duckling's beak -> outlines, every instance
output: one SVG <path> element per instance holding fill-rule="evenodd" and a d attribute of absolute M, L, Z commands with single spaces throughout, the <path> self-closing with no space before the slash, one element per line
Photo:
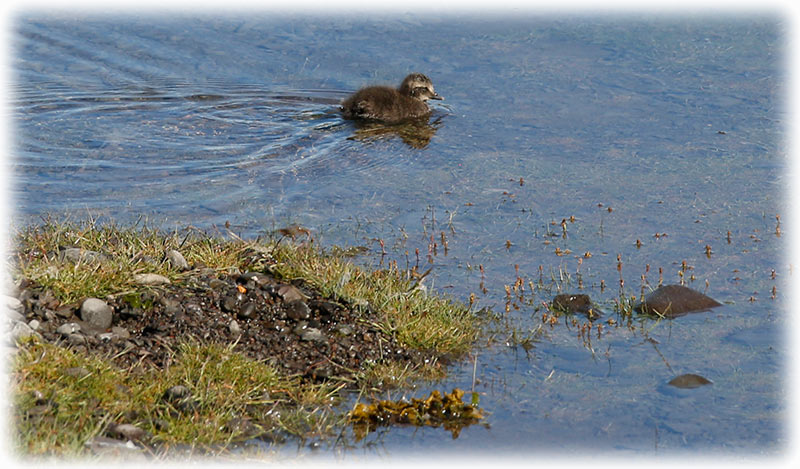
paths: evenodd
<path fill-rule="evenodd" d="M 428 99 L 437 100 L 443 100 L 445 99 L 441 96 L 435 93 Z"/>

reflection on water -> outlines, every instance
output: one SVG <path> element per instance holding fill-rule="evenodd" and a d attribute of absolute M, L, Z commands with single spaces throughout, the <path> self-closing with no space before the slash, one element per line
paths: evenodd
<path fill-rule="evenodd" d="M 429 123 L 429 118 L 427 118 L 396 124 L 386 124 L 377 122 L 361 121 L 356 121 L 356 125 L 357 129 L 354 136 L 349 138 L 364 142 L 394 136 L 398 137 L 407 145 L 413 148 L 420 149 L 426 148 L 442 123 L 442 117 L 438 117 Z"/>
<path fill-rule="evenodd" d="M 167 225 L 230 226 L 241 236 L 254 236 L 292 223 L 308 227 L 323 244 L 363 245 L 374 250 L 361 262 L 419 266 L 428 287 L 500 313 L 516 336 L 488 333 L 469 363 L 455 363 L 443 388 L 476 389 L 491 428 L 465 427 L 457 440 L 425 429 L 393 429 L 373 437 L 389 455 L 428 450 L 479 451 L 582 448 L 648 454 L 654 451 L 717 449 L 774 452 L 785 446 L 784 344 L 779 334 L 785 328 L 784 295 L 790 275 L 779 216 L 787 217 L 780 192 L 787 186 L 782 103 L 786 74 L 782 69 L 785 26 L 778 18 L 589 17 L 447 18 L 318 18 L 266 15 L 165 19 L 145 16 L 91 17 L 24 14 L 15 18 L 14 53 L 12 194 L 20 223 L 49 212 L 131 221 L 142 215 Z M 411 71 L 426 72 L 449 102 L 443 109 L 436 105 L 430 121 L 395 126 L 359 125 L 342 119 L 338 107 L 362 83 L 394 83 Z M 720 308 L 668 321 L 646 318 L 624 321 L 615 312 L 620 301 L 653 289 L 662 283 L 683 283 L 724 303 Z M 591 328 L 583 318 L 553 318 L 544 307 L 558 294 L 586 294 L 604 314 Z M 715 384 L 681 394 L 659 392 L 676 374 L 698 373 Z M 408 397 L 423 396 L 434 388 L 422 382 Z"/>

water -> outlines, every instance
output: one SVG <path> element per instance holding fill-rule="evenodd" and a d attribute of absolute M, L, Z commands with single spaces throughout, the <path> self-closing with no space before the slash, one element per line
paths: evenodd
<path fill-rule="evenodd" d="M 359 262 L 413 264 L 434 267 L 427 286 L 466 302 L 472 292 L 478 304 L 505 313 L 509 324 L 537 340 L 528 351 L 499 332 L 476 348 L 477 359 L 454 365 L 445 383 L 422 383 L 407 395 L 421 396 L 433 389 L 472 388 L 474 375 L 490 425 L 465 428 L 456 440 L 442 429 L 395 428 L 373 434 L 344 455 L 385 454 L 391 456 L 472 451 L 488 454 L 560 453 L 574 449 L 605 453 L 649 455 L 675 451 L 774 454 L 786 449 L 785 301 L 790 275 L 785 243 L 787 160 L 785 144 L 785 21 L 771 16 L 690 17 L 624 16 L 523 17 L 421 16 L 328 17 L 277 16 L 264 13 L 244 16 L 52 16 L 20 13 L 14 24 L 12 119 L 15 127 L 12 192 L 19 224 L 49 213 L 131 222 L 142 216 L 168 227 L 192 225 L 209 228 L 229 222 L 237 233 L 251 237 L 293 222 L 309 227 L 324 245 L 366 245 L 373 250 Z M 669 321 L 638 320 L 629 327 L 609 326 L 586 342 L 572 325 L 541 326 L 542 305 L 562 289 L 588 293 L 612 319 L 620 290 L 620 260 L 625 295 L 639 295 L 643 280 L 657 285 L 660 267 L 665 284 L 683 281 L 725 303 L 722 308 Z M 360 132 L 336 113 L 336 104 L 362 84 L 396 84 L 411 70 L 428 74 L 445 101 L 436 105 L 423 139 Z M 676 390 L 664 384 L 683 372 L 701 374 L 715 383 L 695 390 Z M 526 288 L 521 299 L 507 300 L 506 289 L 520 277 Z M 541 280 L 548 289 L 529 290 Z"/>

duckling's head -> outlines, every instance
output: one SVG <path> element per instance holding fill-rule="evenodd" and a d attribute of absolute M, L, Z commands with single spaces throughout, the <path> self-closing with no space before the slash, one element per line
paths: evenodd
<path fill-rule="evenodd" d="M 444 98 L 438 95 L 435 91 L 431 81 L 426 75 L 419 73 L 412 73 L 404 79 L 399 89 L 399 93 L 406 95 L 424 102 L 430 99 L 437 100 L 443 100 Z"/>

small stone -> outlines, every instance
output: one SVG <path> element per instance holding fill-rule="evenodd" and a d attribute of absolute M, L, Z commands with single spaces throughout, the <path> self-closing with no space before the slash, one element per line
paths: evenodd
<path fill-rule="evenodd" d="M 26 319 L 24 315 L 16 311 L 12 310 L 6 310 L 6 315 L 7 319 L 13 322 L 25 322 L 25 318 Z"/>
<path fill-rule="evenodd" d="M 63 261 L 69 261 L 75 263 L 81 262 L 90 263 L 100 262 L 109 258 L 106 255 L 95 251 L 71 247 L 62 249 L 59 254 L 59 258 Z"/>
<path fill-rule="evenodd" d="M 184 271 L 190 268 L 188 263 L 182 254 L 178 251 L 173 249 L 166 250 L 166 257 L 171 266 L 175 269 L 179 271 Z"/>
<path fill-rule="evenodd" d="M 352 334 L 353 333 L 353 329 L 349 326 L 344 324 L 340 324 L 336 329 L 337 333 L 343 336 L 348 336 Z"/>
<path fill-rule="evenodd" d="M 4 305 L 7 310 L 14 311 L 21 314 L 24 312 L 24 306 L 20 300 L 16 298 L 6 295 L 2 295 L 2 301 Z"/>
<path fill-rule="evenodd" d="M 644 301 L 634 306 L 635 311 L 646 314 L 653 314 L 669 318 L 673 318 L 685 315 L 689 313 L 696 312 L 705 311 L 715 307 L 722 306 L 719 302 L 695 290 L 679 285 L 665 285 L 652 292 L 644 298 Z"/>
<path fill-rule="evenodd" d="M 288 317 L 296 321 L 307 320 L 310 316 L 310 310 L 307 304 L 300 300 L 294 300 L 286 303 L 285 306 L 286 312 Z"/>
<path fill-rule="evenodd" d="M 116 336 L 113 332 L 106 332 L 108 333 L 104 333 L 98 334 L 97 338 L 102 342 L 107 343 L 112 341 Z"/>
<path fill-rule="evenodd" d="M 65 337 L 78 332 L 82 329 L 79 324 L 72 322 L 70 323 L 66 323 L 60 326 L 56 330 L 56 332 Z"/>
<path fill-rule="evenodd" d="M 292 285 L 283 285 L 278 288 L 278 294 L 285 302 L 289 302 L 297 300 L 301 300 L 304 301 L 308 299 L 298 288 Z"/>
<path fill-rule="evenodd" d="M 35 331 L 27 324 L 23 322 L 15 322 L 12 328 L 11 332 L 11 336 L 15 343 L 21 342 L 30 337 L 40 335 Z"/>
<path fill-rule="evenodd" d="M 134 282 L 141 285 L 155 286 L 158 285 L 169 284 L 171 283 L 169 279 L 161 275 L 153 273 L 134 274 Z"/>
<path fill-rule="evenodd" d="M 122 441 L 101 436 L 96 436 L 85 443 L 85 447 L 94 455 L 106 459 L 114 458 L 117 459 L 123 459 L 127 462 L 146 462 L 147 460 L 144 450 L 136 446 L 132 441 L 122 442 Z"/>
<path fill-rule="evenodd" d="M 162 396 L 162 399 L 171 402 L 182 399 L 187 398 L 191 396 L 191 391 L 185 386 L 181 385 L 177 385 L 171 387 L 166 390 Z"/>
<path fill-rule="evenodd" d="M 81 334 L 77 333 L 72 333 L 74 334 L 69 334 L 67 337 L 67 341 L 72 345 L 85 345 L 87 341 L 86 337 Z"/>
<path fill-rule="evenodd" d="M 119 337 L 120 339 L 125 340 L 130 338 L 130 334 L 128 330 L 126 328 L 122 327 L 115 326 L 111 328 L 111 332 Z"/>
<path fill-rule="evenodd" d="M 176 299 L 166 297 L 162 297 L 158 300 L 164 308 L 165 313 L 171 316 L 175 316 L 180 314 L 183 312 L 182 310 L 180 301 Z"/>
<path fill-rule="evenodd" d="M 223 311 L 231 313 L 237 311 L 237 304 L 238 302 L 236 297 L 232 296 L 225 296 L 221 302 L 220 306 Z"/>
<path fill-rule="evenodd" d="M 256 315 L 256 304 L 252 302 L 248 301 L 241 306 L 238 313 L 238 317 L 241 319 L 253 319 Z"/>
<path fill-rule="evenodd" d="M 80 310 L 80 315 L 82 319 L 93 326 L 105 330 L 112 326 L 113 314 L 111 307 L 104 301 L 96 298 L 87 298 L 82 304 Z"/>
<path fill-rule="evenodd" d="M 576 313 L 585 314 L 589 320 L 593 320 L 602 316 L 602 312 L 598 309 L 594 308 L 589 295 L 583 294 L 560 294 L 555 296 L 552 302 L 553 309 L 569 314 Z"/>
<path fill-rule="evenodd" d="M 239 325 L 236 320 L 231 320 L 228 326 L 229 330 L 232 335 L 237 336 L 241 334 L 241 329 Z"/>
<path fill-rule="evenodd" d="M 32 319 L 28 324 L 28 325 L 32 330 L 36 331 L 40 328 L 40 324 L 41 325 L 39 321 L 35 319 Z"/>
<path fill-rule="evenodd" d="M 131 424 L 120 424 L 112 426 L 109 430 L 109 434 L 114 437 L 127 439 L 133 441 L 143 441 L 149 438 L 150 435 L 146 431 Z"/>
<path fill-rule="evenodd" d="M 65 318 L 69 318 L 73 316 L 76 310 L 75 305 L 62 305 L 54 311 L 59 316 Z"/>
<path fill-rule="evenodd" d="M 675 377 L 667 383 L 672 386 L 684 389 L 692 389 L 706 385 L 713 384 L 713 382 L 702 376 L 694 374 L 686 374 Z"/>
<path fill-rule="evenodd" d="M 252 282 L 260 287 L 270 284 L 270 277 L 266 274 L 258 272 L 246 272 L 238 277 L 238 282 L 242 284 L 246 284 Z"/>
<path fill-rule="evenodd" d="M 208 281 L 208 285 L 211 289 L 215 290 L 219 290 L 225 288 L 228 284 L 224 281 L 220 279 L 216 278 L 212 278 L 212 279 Z"/>
<path fill-rule="evenodd" d="M 299 336 L 301 340 L 307 341 L 318 342 L 322 343 L 327 342 L 327 339 L 323 333 L 318 329 L 310 327 L 306 327 L 299 332 Z"/>
<path fill-rule="evenodd" d="M 169 403 L 176 409 L 181 412 L 189 412 L 195 409 L 197 405 L 197 403 L 192 397 L 191 391 L 186 386 L 180 385 L 176 385 L 167 389 L 162 396 L 162 400 L 163 400 Z"/>

